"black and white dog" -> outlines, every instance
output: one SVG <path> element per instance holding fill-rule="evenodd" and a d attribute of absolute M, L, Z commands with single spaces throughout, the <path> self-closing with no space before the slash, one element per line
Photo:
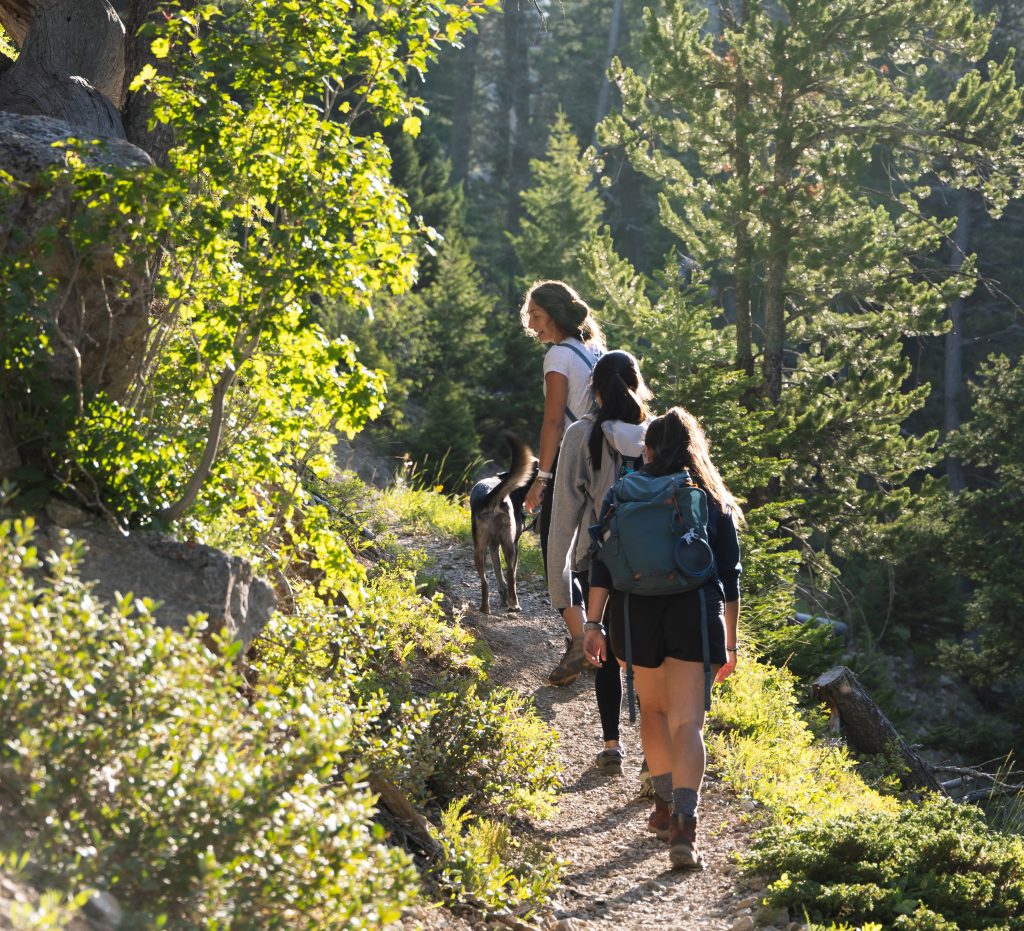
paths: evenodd
<path fill-rule="evenodd" d="M 505 436 L 512 450 L 512 462 L 509 470 L 476 483 L 470 492 L 470 507 L 475 566 L 481 582 L 481 613 L 490 613 L 489 591 L 486 573 L 486 560 L 489 552 L 500 595 L 500 604 L 515 612 L 519 609 L 516 587 L 516 577 L 519 549 L 519 541 L 524 525 L 523 504 L 528 486 L 537 471 L 537 462 L 528 446 L 513 434 L 507 432 Z M 505 562 L 505 575 L 503 580 L 499 558 L 499 547 Z"/>

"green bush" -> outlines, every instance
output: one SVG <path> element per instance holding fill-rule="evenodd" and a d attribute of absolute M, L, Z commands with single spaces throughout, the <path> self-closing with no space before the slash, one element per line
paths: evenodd
<path fill-rule="evenodd" d="M 952 931 L 974 929 L 1024 929 L 1024 839 L 994 830 L 978 809 L 934 796 L 919 807 L 905 806 L 896 813 L 857 814 L 824 822 L 809 822 L 795 828 L 773 827 L 761 833 L 744 865 L 749 870 L 782 876 L 768 888 L 767 900 L 771 905 L 788 907 L 799 916 L 805 913 L 814 921 L 875 922 L 884 927 L 917 931 Z"/>
<path fill-rule="evenodd" d="M 513 837 L 507 825 L 497 821 L 473 817 L 465 810 L 467 799 L 461 799 L 452 803 L 442 814 L 440 836 L 442 855 L 434 873 L 442 888 L 451 891 L 453 900 L 467 895 L 491 909 L 515 909 L 517 913 L 529 915 L 532 910 L 531 905 L 549 898 L 557 885 L 562 866 L 561 861 L 537 844 L 522 844 Z"/>
<path fill-rule="evenodd" d="M 0 785 L 34 861 L 73 888 L 92 885 L 112 891 L 139 926 L 165 920 L 168 927 L 375 927 L 393 918 L 415 892 L 415 878 L 407 855 L 384 847 L 381 829 L 372 826 L 373 800 L 364 787 L 364 768 L 352 764 L 338 777 L 338 763 L 350 755 L 353 738 L 350 714 L 318 714 L 321 696 L 312 680 L 303 688 L 278 688 L 248 705 L 241 699 L 245 683 L 231 661 L 237 650 L 225 644 L 219 658 L 201 644 L 197 628 L 183 635 L 156 627 L 145 605 L 133 604 L 129 594 L 110 610 L 101 606 L 74 576 L 74 552 L 50 557 L 45 572 L 31 541 L 32 523 L 1 522 L 0 527 Z"/>

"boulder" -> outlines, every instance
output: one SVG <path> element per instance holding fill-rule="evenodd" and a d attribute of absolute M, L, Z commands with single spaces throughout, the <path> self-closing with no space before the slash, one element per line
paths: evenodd
<path fill-rule="evenodd" d="M 242 642 L 243 655 L 268 621 L 277 603 L 271 584 L 255 575 L 249 562 L 209 546 L 179 541 L 166 535 L 140 531 L 124 534 L 107 523 L 65 503 L 53 500 L 45 509 L 45 517 L 40 523 L 40 550 L 59 549 L 66 539 L 82 542 L 84 550 L 78 573 L 82 580 L 92 583 L 95 596 L 111 603 L 119 593 L 149 598 L 156 602 L 154 617 L 161 626 L 183 630 L 190 615 L 205 613 L 213 630 L 226 629 L 230 636 Z"/>

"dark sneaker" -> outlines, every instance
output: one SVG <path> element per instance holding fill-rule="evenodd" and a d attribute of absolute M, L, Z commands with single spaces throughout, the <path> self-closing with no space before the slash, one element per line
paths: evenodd
<path fill-rule="evenodd" d="M 703 870 L 705 865 L 703 858 L 696 844 L 697 819 L 693 817 L 673 815 L 671 816 L 668 835 L 670 862 L 673 869 Z"/>
<path fill-rule="evenodd" d="M 659 840 L 668 840 L 671 820 L 671 805 L 655 795 L 654 805 L 649 814 L 647 824 L 648 831 L 655 834 Z"/>
<path fill-rule="evenodd" d="M 549 683 L 556 686 L 563 686 L 571 684 L 579 675 L 585 665 L 585 660 L 583 648 L 583 637 L 569 639 L 565 653 L 560 661 L 548 676 Z"/>
<path fill-rule="evenodd" d="M 596 755 L 595 764 L 598 770 L 605 775 L 622 775 L 623 768 L 624 752 L 620 746 L 615 748 L 606 748 L 602 750 Z"/>
<path fill-rule="evenodd" d="M 656 799 L 656 794 L 651 779 L 648 765 L 645 758 L 640 769 L 640 785 L 639 798 Z"/>

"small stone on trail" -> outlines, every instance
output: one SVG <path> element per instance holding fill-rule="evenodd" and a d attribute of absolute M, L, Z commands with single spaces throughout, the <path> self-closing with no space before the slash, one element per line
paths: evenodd
<path fill-rule="evenodd" d="M 737 909 L 752 908 L 757 906 L 760 901 L 760 897 L 757 895 L 749 895 L 739 900 L 735 906 Z"/>
<path fill-rule="evenodd" d="M 743 915 L 736 920 L 731 927 L 730 931 L 753 931 L 755 924 L 754 919 L 749 915 Z"/>

